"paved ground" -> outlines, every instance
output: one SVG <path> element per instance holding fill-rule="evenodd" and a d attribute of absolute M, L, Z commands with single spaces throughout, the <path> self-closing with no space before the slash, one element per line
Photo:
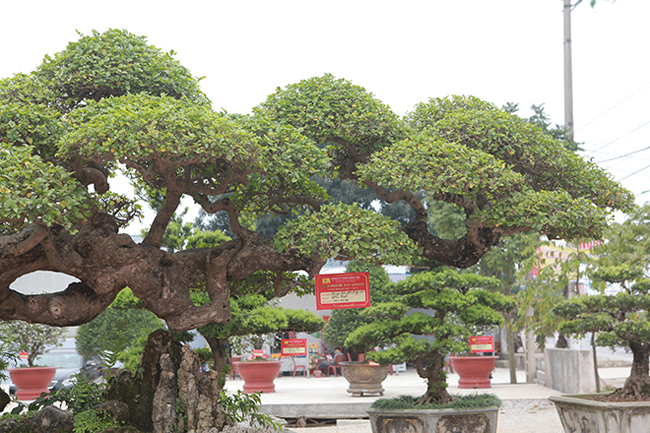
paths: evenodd
<path fill-rule="evenodd" d="M 518 384 L 509 384 L 509 373 L 507 369 L 497 368 L 493 374 L 492 388 L 483 390 L 463 390 L 458 388 L 458 376 L 452 373 L 448 375 L 449 391 L 456 394 L 464 394 L 478 392 L 487 392 L 495 394 L 504 402 L 499 412 L 497 433 L 561 433 L 563 430 L 554 406 L 547 398 L 562 393 L 536 384 L 525 384 L 525 372 L 517 371 Z M 365 414 L 363 409 L 380 396 L 354 397 L 347 393 L 347 381 L 342 377 L 331 377 L 311 378 L 285 376 L 275 380 L 276 392 L 261 395 L 262 409 L 270 413 L 289 407 L 298 410 L 318 410 L 326 413 L 333 408 L 343 408 L 359 414 Z M 393 397 L 406 394 L 421 395 L 426 391 L 425 382 L 410 368 L 405 372 L 390 376 L 382 383 L 385 390 L 384 397 Z M 370 433 L 371 429 L 368 420 L 339 420 L 338 425 L 329 427 L 291 428 L 289 430 L 296 433 Z M 599 369 L 601 378 L 608 386 L 620 386 L 629 374 L 630 367 L 615 367 Z M 227 380 L 226 389 L 231 392 L 242 388 L 244 382 L 240 379 Z"/>
<path fill-rule="evenodd" d="M 483 390 L 466 390 L 458 388 L 458 376 L 452 373 L 448 375 L 449 391 L 455 394 L 465 394 L 477 392 L 488 392 L 496 395 L 504 402 L 499 414 L 497 433 L 558 433 L 564 431 L 554 406 L 547 398 L 562 393 L 539 385 L 525 383 L 525 372 L 517 371 L 518 384 L 509 384 L 509 370 L 497 368 L 493 374 L 492 388 Z M 276 393 L 262 394 L 262 410 L 272 413 L 283 407 L 303 407 L 310 410 L 314 406 L 319 406 L 324 413 L 331 407 L 342 404 L 349 407 L 364 406 L 381 397 L 373 396 L 356 398 L 347 393 L 347 381 L 341 377 L 323 377 L 319 378 L 289 377 L 276 378 Z M 405 372 L 390 376 L 382 383 L 385 390 L 384 397 L 392 397 L 405 394 L 422 395 L 426 388 L 424 382 L 414 370 L 410 369 Z M 289 430 L 296 433 L 370 433 L 371 429 L 368 420 L 339 420 L 337 426 L 326 427 L 290 428 Z M 622 383 L 623 378 L 629 375 L 630 367 L 600 368 L 601 379 L 608 385 Z M 226 388 L 229 392 L 242 388 L 244 381 L 237 379 L 227 381 Z"/>

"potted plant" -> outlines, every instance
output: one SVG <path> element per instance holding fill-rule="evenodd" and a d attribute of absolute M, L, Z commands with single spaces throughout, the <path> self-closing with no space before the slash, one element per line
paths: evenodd
<path fill-rule="evenodd" d="M 416 274 L 395 285 L 395 291 L 402 296 L 398 301 L 380 304 L 368 309 L 363 313 L 373 318 L 373 323 L 362 326 L 350 335 L 345 344 L 351 347 L 370 344 L 387 346 L 386 350 L 368 353 L 367 357 L 383 365 L 406 362 L 414 363 L 420 376 L 427 380 L 427 392 L 419 398 L 409 397 L 400 398 L 399 410 L 384 414 L 383 403 L 374 403 L 368 413 L 375 433 L 398 430 L 406 423 L 416 423 L 435 426 L 441 418 L 448 427 L 454 423 L 461 424 L 453 428 L 465 428 L 467 423 L 477 423 L 485 426 L 485 432 L 495 432 L 498 409 L 496 400 L 488 399 L 487 408 L 462 413 L 451 409 L 438 410 L 426 409 L 432 404 L 443 405 L 463 398 L 450 395 L 446 389 L 445 356 L 468 349 L 468 339 L 477 326 L 483 327 L 499 325 L 504 321 L 500 312 L 515 309 L 515 301 L 498 293 L 490 292 L 499 286 L 498 279 L 471 274 L 463 274 L 449 268 L 439 268 L 432 271 Z M 404 409 L 404 401 L 410 401 L 411 409 Z"/>
<path fill-rule="evenodd" d="M 225 360 L 227 356 L 227 345 L 229 338 L 238 340 L 235 346 L 237 350 L 243 352 L 245 345 L 241 344 L 246 341 L 251 349 L 262 350 L 265 342 L 272 336 L 290 331 L 297 332 L 316 332 L 322 329 L 325 324 L 324 320 L 309 311 L 285 309 L 276 305 L 271 295 L 256 294 L 234 297 L 230 300 L 232 318 L 229 324 L 213 324 L 197 329 L 209 344 L 215 359 L 215 369 L 225 376 Z M 243 390 L 247 393 L 258 392 L 275 392 L 274 380 L 280 371 L 282 361 L 253 359 L 246 361 L 239 361 L 233 362 L 239 374 L 245 381 Z"/>
<path fill-rule="evenodd" d="M 46 325 L 28 323 L 23 321 L 1 321 L 0 326 L 0 335 L 6 344 L 7 350 L 16 354 L 20 352 L 28 352 L 27 367 L 13 368 L 8 369 L 12 382 L 17 386 L 16 396 L 18 400 L 33 400 L 44 392 L 49 393 L 48 386 L 54 377 L 57 367 L 47 366 L 35 366 L 35 360 L 49 349 L 60 347 L 67 333 L 66 328 L 59 328 Z"/>
<path fill-rule="evenodd" d="M 648 243 L 650 239 L 650 204 L 645 204 L 642 208 L 635 210 L 623 224 L 612 224 L 606 242 L 593 250 L 593 259 L 589 267 L 595 288 L 601 289 L 601 294 L 574 298 L 556 307 L 554 312 L 566 320 L 560 326 L 560 330 L 568 335 L 583 336 L 591 333 L 593 344 L 611 347 L 628 347 L 633 355 L 631 371 L 622 388 L 607 394 L 593 394 L 552 397 L 566 432 L 579 430 L 607 433 L 630 433 L 650 430 L 650 315 L 650 281 L 645 276 L 648 270 Z M 619 285 L 621 291 L 614 295 L 604 294 L 604 288 L 607 283 Z"/>

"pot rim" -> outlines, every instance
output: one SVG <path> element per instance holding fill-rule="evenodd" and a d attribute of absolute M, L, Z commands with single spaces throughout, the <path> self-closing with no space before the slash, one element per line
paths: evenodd
<path fill-rule="evenodd" d="M 491 406 L 484 408 L 460 409 L 445 408 L 443 409 L 397 409 L 385 410 L 368 408 L 367 413 L 370 414 L 384 414 L 389 415 L 412 414 L 420 414 L 424 415 L 432 413 L 442 413 L 446 414 L 455 413 L 471 413 L 498 412 L 500 408 L 496 406 Z"/>
<path fill-rule="evenodd" d="M 568 404 L 586 406 L 603 409 L 622 409 L 645 408 L 650 409 L 650 400 L 633 402 L 605 402 L 592 400 L 588 397 L 604 394 L 598 394 L 592 393 L 590 394 L 576 394 L 556 396 L 550 396 L 548 399 L 556 404 Z"/>

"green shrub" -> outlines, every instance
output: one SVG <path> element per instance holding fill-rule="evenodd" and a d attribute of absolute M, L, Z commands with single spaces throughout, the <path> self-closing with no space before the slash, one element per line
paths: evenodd
<path fill-rule="evenodd" d="M 94 433 L 103 431 L 114 426 L 120 426 L 121 422 L 116 420 L 106 413 L 107 412 L 92 410 L 87 410 L 80 413 L 74 417 L 74 426 L 73 433 Z"/>
<path fill-rule="evenodd" d="M 245 394 L 239 389 L 236 394 L 228 395 L 222 391 L 220 395 L 218 403 L 223 407 L 228 417 L 233 423 L 248 421 L 252 427 L 258 427 L 262 429 L 272 426 L 274 430 L 281 430 L 280 425 L 273 421 L 270 415 L 259 412 L 258 406 L 261 402 L 259 393 Z"/>
<path fill-rule="evenodd" d="M 458 396 L 452 396 L 452 401 L 442 404 L 417 405 L 421 397 L 405 395 L 390 399 L 377 399 L 371 406 L 372 409 L 383 410 L 421 409 L 455 409 L 459 410 L 492 407 L 501 407 L 501 400 L 494 395 L 486 393 L 481 394 L 477 394 Z"/>

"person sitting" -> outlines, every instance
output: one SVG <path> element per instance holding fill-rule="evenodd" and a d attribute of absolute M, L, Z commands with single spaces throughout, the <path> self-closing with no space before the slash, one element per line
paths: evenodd
<path fill-rule="evenodd" d="M 335 348 L 333 358 L 331 355 L 327 355 L 327 359 L 321 361 L 318 367 L 323 373 L 323 374 L 327 374 L 328 367 L 337 364 L 336 360 L 340 357 L 344 357 L 345 355 L 343 354 L 339 348 Z M 341 361 L 344 359 L 345 358 L 342 358 Z"/>

